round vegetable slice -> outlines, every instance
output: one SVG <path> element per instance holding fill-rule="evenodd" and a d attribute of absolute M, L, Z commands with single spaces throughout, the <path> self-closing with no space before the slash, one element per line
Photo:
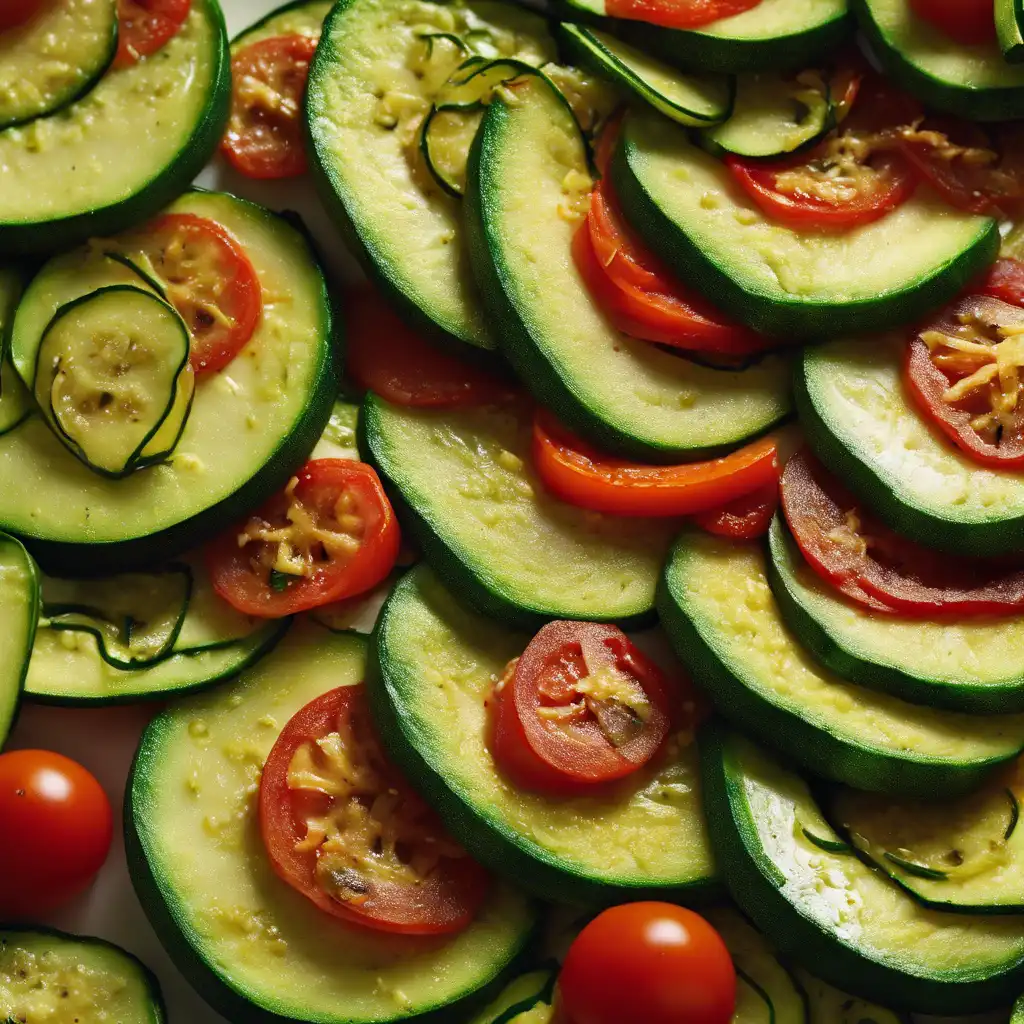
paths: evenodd
<path fill-rule="evenodd" d="M 991 296 L 1013 305 L 1024 307 L 1024 262 L 1013 258 L 1002 258 L 995 262 L 978 285 L 971 289 L 972 293 L 978 293 Z"/>
<path fill-rule="evenodd" d="M 400 777 L 385 756 L 373 732 L 363 686 L 342 686 L 313 700 L 294 715 L 279 736 L 263 768 L 259 794 L 260 826 L 263 839 L 276 873 L 325 912 L 369 928 L 412 935 L 451 934 L 468 926 L 488 891 L 488 875 L 445 835 L 439 819 Z"/>
<path fill-rule="evenodd" d="M 638 20 L 672 29 L 691 29 L 698 28 L 716 21 L 734 16 L 758 6 L 762 0 L 606 0 L 605 13 L 611 17 L 633 20 Z"/>
<path fill-rule="evenodd" d="M 158 52 L 180 31 L 191 11 L 192 0 L 119 0 L 119 28 L 118 51 L 113 65 L 117 68 L 129 67 L 142 59 Z"/>
<path fill-rule="evenodd" d="M 700 528 L 715 535 L 736 539 L 750 540 L 763 536 L 767 533 L 779 504 L 779 487 L 777 479 L 759 488 L 718 508 L 697 514 L 693 520 Z"/>

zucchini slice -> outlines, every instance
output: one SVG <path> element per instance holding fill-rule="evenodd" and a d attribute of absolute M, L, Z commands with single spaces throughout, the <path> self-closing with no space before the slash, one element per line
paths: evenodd
<path fill-rule="evenodd" d="M 814 664 L 785 627 L 768 585 L 766 559 L 760 545 L 731 542 L 690 530 L 681 535 L 665 571 L 658 601 L 659 615 L 679 656 L 710 694 L 721 715 L 817 774 L 865 789 L 909 796 L 959 795 L 981 784 L 998 765 L 1015 758 L 1024 742 L 1024 715 L 980 717 L 923 707 L 846 682 Z"/>
<path fill-rule="evenodd" d="M 466 200 L 471 254 L 485 301 L 498 330 L 503 351 L 538 401 L 552 409 L 564 422 L 603 448 L 647 461 L 679 461 L 726 449 L 767 430 L 789 413 L 789 361 L 772 355 L 747 370 L 736 372 L 709 369 L 613 330 L 590 296 L 570 256 L 572 239 L 584 215 L 590 186 L 583 140 L 567 105 L 541 79 L 532 79 L 519 88 L 513 105 L 500 97 L 490 105 L 470 158 L 470 182 Z"/>
<path fill-rule="evenodd" d="M 559 38 L 574 59 L 622 86 L 672 120 L 691 127 L 705 127 L 723 122 L 732 115 L 734 80 L 727 78 L 697 78 L 661 62 L 629 44 L 601 30 L 563 22 L 559 28 Z"/>
<path fill-rule="evenodd" d="M 164 1024 L 166 1016 L 158 980 L 140 961 L 123 949 L 101 939 L 74 935 L 40 927 L 0 928 L 0 1015 L 10 1021 L 34 1021 L 46 1019 L 83 1022 L 109 1020 L 124 1024 Z"/>
<path fill-rule="evenodd" d="M 553 998 L 556 975 L 552 968 L 534 970 L 513 980 L 492 1004 L 472 1018 L 468 1024 L 550 1024 L 554 1015 Z"/>
<path fill-rule="evenodd" d="M 537 67 L 556 56 L 554 44 L 541 17 L 511 5 L 484 0 L 409 4 L 402 0 L 342 0 L 332 11 L 310 73 L 307 106 L 314 177 L 325 204 L 368 273 L 412 323 L 436 339 L 460 341 L 459 351 L 491 351 L 496 346 L 477 298 L 464 243 L 461 204 L 439 185 L 421 163 L 420 123 L 451 74 L 471 53 L 518 59 Z"/>
<path fill-rule="evenodd" d="M 806 840 L 803 829 L 838 840 L 818 806 L 806 781 L 748 740 L 714 724 L 700 736 L 705 801 L 715 852 L 733 898 L 781 954 L 812 970 L 825 981 L 892 1007 L 926 1013 L 963 1014 L 993 1009 L 1008 1002 L 1024 983 L 1024 933 L 1020 918 L 945 914 L 924 908 L 890 880 L 851 853 L 830 853 Z"/>
<path fill-rule="evenodd" d="M 92 236 L 112 234 L 145 219 L 176 198 L 209 160 L 220 140 L 227 116 L 230 96 L 230 62 L 222 13 L 216 0 L 193 0 L 191 11 L 181 31 L 157 53 L 128 68 L 108 71 L 86 95 L 61 112 L 38 118 L 29 125 L 0 132 L 0 252 L 15 253 L 62 251 Z"/>
<path fill-rule="evenodd" d="M 536 628 L 553 618 L 634 623 L 652 618 L 656 580 L 675 528 L 674 521 L 613 517 L 572 507 L 548 495 L 533 471 L 530 459 L 530 410 L 516 406 L 441 411 L 398 407 L 368 394 L 360 418 L 361 447 L 401 500 L 400 516 L 445 584 L 470 606 L 517 627 Z"/>
<path fill-rule="evenodd" d="M 286 35 L 303 35 L 318 39 L 322 32 L 323 24 L 332 7 L 330 0 L 292 0 L 264 16 L 237 35 L 231 42 L 231 51 L 233 55 L 245 47 L 268 39 Z"/>
<path fill-rule="evenodd" d="M 882 330 L 909 321 L 955 296 L 975 275 L 990 264 L 998 251 L 999 233 L 994 219 L 952 210 L 925 187 L 884 218 L 841 235 L 798 231 L 769 220 L 733 183 L 727 168 L 691 143 L 683 130 L 643 110 L 629 114 L 612 164 L 611 174 L 626 217 L 639 234 L 682 278 L 722 308 L 754 328 L 783 337 L 829 336 L 839 322 L 850 332 Z"/>
<path fill-rule="evenodd" d="M 111 286 L 80 297 L 59 308 L 39 339 L 33 382 L 36 400 L 58 439 L 91 470 L 115 480 L 168 459 L 183 433 L 194 395 L 195 377 L 189 362 L 190 332 L 175 309 L 152 292 L 129 286 Z M 32 354 L 24 349 L 18 356 L 28 360 Z"/>
<path fill-rule="evenodd" d="M 34 410 L 34 403 L 21 382 L 9 360 L 9 337 L 17 305 L 23 290 L 23 280 L 21 274 L 13 269 L 0 266 L 0 435 L 5 434 L 20 424 Z"/>
<path fill-rule="evenodd" d="M 807 565 L 781 517 L 777 517 L 770 529 L 769 581 L 783 620 L 802 646 L 827 669 L 846 680 L 920 704 L 977 714 L 998 714 L 1024 710 L 1024 668 L 1019 654 L 1024 647 L 1024 616 L 964 619 L 959 621 L 927 621 L 879 615 L 843 599 Z"/>
<path fill-rule="evenodd" d="M 848 995 L 797 967 L 794 974 L 806 997 L 808 1008 L 807 1024 L 910 1024 L 909 1017 L 861 998 Z"/>
<path fill-rule="evenodd" d="M 189 697 L 156 718 L 145 733 L 131 773 L 125 815 L 129 870 L 142 905 L 173 961 L 214 1009 L 230 1020 L 270 1019 L 321 1024 L 386 1024 L 443 1009 L 466 1015 L 504 984 L 506 973 L 530 939 L 535 925 L 535 906 L 508 887 L 497 882 L 473 924 L 457 935 L 424 942 L 346 924 L 325 914 L 278 880 L 258 836 L 257 806 L 251 795 L 262 766 L 285 723 L 312 699 L 335 687 L 360 683 L 365 669 L 366 640 L 353 634 L 334 634 L 308 622 L 298 625 L 270 656 L 237 680 L 208 694 Z"/>
<path fill-rule="evenodd" d="M 1015 1004 L 1011 1021 L 1011 1024 L 1024 1024 L 1024 996 L 1021 996 Z"/>
<path fill-rule="evenodd" d="M 901 380 L 904 339 L 897 337 L 840 339 L 804 351 L 795 379 L 796 399 L 807 440 L 819 459 L 893 529 L 923 544 L 958 554 L 991 556 L 1019 550 L 1024 519 L 1024 473 L 989 469 L 968 459 L 930 427 L 910 403 Z"/>
<path fill-rule="evenodd" d="M 905 89 L 936 109 L 976 121 L 1000 121 L 1019 117 L 1024 101 L 1024 69 L 1007 63 L 996 40 L 988 43 L 970 46 L 956 43 L 913 11 L 909 0 L 850 0 L 859 24 L 887 75 Z"/>
<path fill-rule="evenodd" d="M 1024 3 L 1020 0 L 995 0 L 995 18 L 998 41 L 1005 60 L 1012 64 L 1024 63 Z"/>
<path fill-rule="evenodd" d="M 461 607 L 429 569 L 420 565 L 404 577 L 386 603 L 374 634 L 374 653 L 370 661 L 370 704 L 383 742 L 409 778 L 417 778 L 421 794 L 437 809 L 453 834 L 475 858 L 544 898 L 599 906 L 631 899 L 665 898 L 684 903 L 711 893 L 714 876 L 697 783 L 697 758 L 691 735 L 670 740 L 665 756 L 639 772 L 611 797 L 596 796 L 554 800 L 513 788 L 498 771 L 487 746 L 488 714 L 485 701 L 510 660 L 521 654 L 530 640 Z M 459 708 L 456 718 L 444 709 Z"/>
<path fill-rule="evenodd" d="M 828 804 L 831 818 L 868 862 L 873 864 L 925 906 L 942 911 L 987 914 L 1024 914 L 1024 826 L 1020 822 L 1020 798 L 1024 791 L 1015 772 L 1008 778 L 998 778 L 978 791 L 954 801 L 932 802 L 907 802 L 844 789 L 838 789 Z"/>
<path fill-rule="evenodd" d="M 0 637 L 0 749 L 8 735 L 16 718 L 37 626 L 39 611 L 39 574 L 34 562 L 18 540 L 0 533 L 0 620 L 4 625 Z"/>
<path fill-rule="evenodd" d="M 5 31 L 0 38 L 0 131 L 56 112 L 78 99 L 94 87 L 110 66 L 117 51 L 118 29 L 118 0 L 59 0 L 49 4 L 22 26 Z"/>
<path fill-rule="evenodd" d="M 0 523 L 31 540 L 33 550 L 59 574 L 110 573 L 165 561 L 199 544 L 280 489 L 313 448 L 328 419 L 336 390 L 331 315 L 323 276 L 304 238 L 280 216 L 225 194 L 196 192 L 184 195 L 169 210 L 214 219 L 234 236 L 255 267 L 264 299 L 264 314 L 245 350 L 223 371 L 198 378 L 192 409 L 172 459 L 162 465 L 114 482 L 91 472 L 59 442 L 41 418 L 33 417 L 0 440 Z M 17 310 L 11 342 L 13 362 L 26 383 L 32 385 L 38 339 L 58 308 L 110 283 L 139 283 L 133 272 L 104 256 L 100 246 L 61 255 L 47 263 L 30 285 Z M 29 494 L 23 484 L 28 479 L 34 482 Z"/>

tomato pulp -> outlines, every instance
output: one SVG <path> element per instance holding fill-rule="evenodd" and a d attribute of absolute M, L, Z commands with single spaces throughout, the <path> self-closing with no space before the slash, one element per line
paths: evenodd
<path fill-rule="evenodd" d="M 989 0 L 909 0 L 909 6 L 915 14 L 930 23 L 955 42 L 969 45 L 993 42 L 996 38 L 993 3 Z"/>
<path fill-rule="evenodd" d="M 192 0 L 118 0 L 119 33 L 118 38 L 118 48 L 114 63 L 114 68 L 126 68 L 159 51 L 178 34 L 191 12 Z"/>
<path fill-rule="evenodd" d="M 694 29 L 757 7 L 763 0 L 606 0 L 604 13 L 610 17 L 642 21 L 668 28 L 681 29 Z"/>

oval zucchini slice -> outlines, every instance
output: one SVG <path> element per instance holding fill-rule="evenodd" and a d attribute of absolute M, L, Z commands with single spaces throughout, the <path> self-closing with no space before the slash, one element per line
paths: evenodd
<path fill-rule="evenodd" d="M 995 220 L 951 209 L 924 187 L 885 218 L 840 235 L 797 231 L 769 220 L 732 182 L 728 168 L 692 144 L 683 130 L 642 110 L 629 114 L 610 172 L 626 216 L 638 233 L 682 278 L 722 308 L 754 328 L 783 337 L 829 336 L 839 322 L 852 332 L 881 330 L 909 321 L 951 298 L 995 258 L 1000 239 Z"/>
<path fill-rule="evenodd" d="M 793 972 L 805 994 L 808 1005 L 808 1024 L 910 1024 L 909 1017 L 861 998 L 849 995 L 798 968 Z"/>
<path fill-rule="evenodd" d="M 0 131 L 56 112 L 86 94 L 107 71 L 117 51 L 118 29 L 118 0 L 58 0 L 49 4 L 22 26 L 4 32 L 0 38 Z"/>
<path fill-rule="evenodd" d="M 64 448 L 39 416 L 0 438 L 0 523 L 32 540 L 33 550 L 59 574 L 106 573 L 161 562 L 200 543 L 280 489 L 313 448 L 328 419 L 336 391 L 331 316 L 323 276 L 304 238 L 281 217 L 225 194 L 195 192 L 182 197 L 169 210 L 213 219 L 233 234 L 257 270 L 264 302 L 263 316 L 249 344 L 223 372 L 201 376 L 183 434 L 169 462 L 118 481 L 107 480 L 90 471 Z M 56 310 L 71 300 L 117 281 L 139 284 L 135 274 L 94 247 L 60 256 L 49 262 L 32 282 L 19 305 L 12 336 L 12 360 L 25 380 L 32 384 L 38 340 Z M 29 494 L 22 485 L 28 479 L 34 482 Z"/>
<path fill-rule="evenodd" d="M 1019 117 L 1024 101 L 1024 69 L 1006 63 L 997 41 L 971 46 L 956 43 L 913 11 L 909 0 L 850 0 L 859 24 L 884 70 L 895 82 L 936 109 L 977 121 L 998 121 Z"/>
<path fill-rule="evenodd" d="M 358 684 L 364 676 L 366 640 L 353 634 L 334 634 L 308 622 L 296 627 L 268 658 L 234 682 L 207 695 L 189 697 L 154 719 L 145 734 L 130 777 L 126 817 L 127 851 L 132 880 L 147 915 L 176 965 L 215 1009 L 230 1020 L 263 1018 L 328 1024 L 387 1024 L 445 1008 L 468 1014 L 504 983 L 504 974 L 530 939 L 536 921 L 532 904 L 497 881 L 473 924 L 456 936 L 423 943 L 350 925 L 325 915 L 276 877 L 258 836 L 257 807 L 252 797 L 254 781 L 285 723 L 312 699 L 338 686 Z"/>
<path fill-rule="evenodd" d="M 33 1021 L 45 1019 L 88 1022 L 107 1019 L 122 1024 L 165 1024 L 165 1011 L 158 980 L 142 963 L 120 947 L 96 938 L 72 935 L 48 928 L 0 928 L 0 1012 L 9 1021 Z"/>
<path fill-rule="evenodd" d="M 705 127 L 725 121 L 732 114 L 734 83 L 732 79 L 718 77 L 701 79 L 684 73 L 651 57 L 628 43 L 598 29 L 563 22 L 559 28 L 559 37 L 572 57 L 630 91 L 672 120 L 691 127 Z"/>
<path fill-rule="evenodd" d="M 1020 0 L 995 0 L 995 17 L 998 41 L 1005 60 L 1012 64 L 1024 63 L 1024 3 Z"/>
<path fill-rule="evenodd" d="M 961 794 L 980 785 L 997 766 L 1017 756 L 1024 741 L 1024 715 L 973 716 L 916 705 L 844 681 L 811 661 L 785 626 L 768 584 L 766 561 L 760 545 L 736 543 L 691 531 L 683 532 L 666 567 L 658 600 L 659 615 L 680 657 L 726 718 L 813 772 L 864 789 L 921 797 Z"/>
<path fill-rule="evenodd" d="M 782 518 L 777 516 L 770 530 L 769 582 L 785 624 L 819 663 L 843 679 L 924 705 L 979 714 L 997 714 L 1024 710 L 1024 669 L 1019 658 L 1024 645 L 1024 616 L 967 619 L 937 622 L 879 615 L 845 600 L 806 565 Z"/>
<path fill-rule="evenodd" d="M 231 42 L 231 51 L 233 55 L 246 46 L 283 35 L 303 35 L 318 39 L 322 32 L 324 20 L 330 12 L 332 7 L 330 0 L 292 0 L 264 16 L 236 36 Z"/>
<path fill-rule="evenodd" d="M 806 781 L 778 763 L 751 742 L 717 725 L 701 733 L 701 760 L 706 804 L 714 847 L 732 896 L 780 953 L 809 968 L 826 981 L 896 1008 L 928 1013 L 963 1014 L 993 1009 L 1009 1001 L 1024 983 L 1024 929 L 1020 918 L 942 914 L 922 907 L 893 882 L 849 852 L 829 852 L 808 840 L 804 830 L 828 839 L 839 840 L 819 808 Z"/>
<path fill-rule="evenodd" d="M 4 534 L 0 534 L 0 620 L 4 625 L 0 637 L 0 749 L 11 730 L 18 710 L 39 615 L 39 574 L 34 562 L 19 541 Z"/>
<path fill-rule="evenodd" d="M 23 276 L 14 269 L 0 266 L 0 435 L 5 434 L 20 424 L 34 410 L 34 402 L 24 387 L 9 360 L 10 333 L 16 308 L 23 290 Z"/>
<path fill-rule="evenodd" d="M 551 969 L 540 969 L 520 976 L 510 983 L 500 996 L 483 1011 L 472 1018 L 469 1024 L 549 1024 L 553 1020 L 554 1008 L 552 1004 L 556 973 Z"/>
<path fill-rule="evenodd" d="M 830 468 L 893 529 L 925 545 L 959 554 L 993 556 L 1019 550 L 1024 522 L 1024 473 L 992 470 L 973 462 L 933 431 L 911 405 L 902 386 L 901 371 L 904 340 L 898 337 L 842 339 L 805 350 L 795 378 L 796 399 L 807 440 L 819 459 Z"/>
<path fill-rule="evenodd" d="M 223 18 L 217 0 L 193 0 L 191 12 L 180 33 L 157 53 L 126 69 L 108 71 L 89 93 L 63 111 L 35 120 L 29 125 L 0 132 L 0 253 L 50 252 L 64 250 L 92 236 L 112 234 L 145 219 L 176 198 L 207 163 L 220 139 L 227 117 L 230 94 L 230 64 Z"/>
<path fill-rule="evenodd" d="M 468 605 L 516 626 L 537 628 L 551 618 L 636 622 L 652 617 L 656 579 L 676 525 L 671 521 L 615 517 L 573 508 L 548 495 L 530 466 L 530 409 L 516 406 L 441 411 L 395 407 L 368 394 L 360 418 L 361 447 L 401 499 L 400 514 L 438 575 Z"/>
<path fill-rule="evenodd" d="M 1014 1007 L 1011 1024 L 1024 1024 L 1024 996 L 1021 996 L 1017 1001 Z"/>
<path fill-rule="evenodd" d="M 485 301 L 499 330 L 503 350 L 532 394 L 573 428 L 607 450 L 648 461 L 678 461 L 720 451 L 768 429 L 789 413 L 789 361 L 773 355 L 748 370 L 733 372 L 705 368 L 614 330 L 591 298 L 570 256 L 572 239 L 584 216 L 590 184 L 583 141 L 569 108 L 541 79 L 525 82 L 512 105 L 499 97 L 488 109 L 470 159 L 467 211 L 471 252 Z"/>

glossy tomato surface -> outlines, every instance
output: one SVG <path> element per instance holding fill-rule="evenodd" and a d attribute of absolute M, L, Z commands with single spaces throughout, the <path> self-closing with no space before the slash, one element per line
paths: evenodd
<path fill-rule="evenodd" d="M 119 30 L 118 49 L 114 64 L 118 68 L 127 67 L 157 52 L 176 36 L 191 12 L 192 0 L 118 0 Z"/>

